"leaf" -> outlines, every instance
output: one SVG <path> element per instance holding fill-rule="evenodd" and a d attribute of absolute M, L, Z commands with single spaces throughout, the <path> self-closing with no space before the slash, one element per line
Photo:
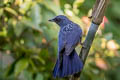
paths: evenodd
<path fill-rule="evenodd" d="M 24 39 L 24 46 L 28 47 L 28 48 L 32 48 L 36 46 L 36 45 L 34 41 L 34 36 L 32 32 L 30 31 L 26 31 L 28 32 L 25 32 L 23 37 Z M 29 49 L 25 49 L 27 50 Z M 32 51 L 31 49 L 30 51 Z"/>
<path fill-rule="evenodd" d="M 43 64 L 45 64 L 44 58 L 43 60 L 42 58 L 38 56 L 34 56 L 32 57 L 38 60 Z"/>
<path fill-rule="evenodd" d="M 3 12 L 3 8 L 1 8 L 0 11 L 0 18 L 2 16 L 4 11 Z"/>
<path fill-rule="evenodd" d="M 41 17 L 40 12 L 41 14 L 41 9 L 38 4 L 35 4 L 32 8 L 30 17 L 31 17 L 33 25 L 34 23 L 34 28 L 35 26 L 38 30 L 39 29 L 39 25 L 41 22 Z"/>
<path fill-rule="evenodd" d="M 76 9 L 79 5 L 79 8 L 84 2 L 84 0 L 76 0 L 73 5 L 73 7 L 74 5 Z"/>
<path fill-rule="evenodd" d="M 31 66 L 32 66 L 33 70 L 36 71 L 37 69 L 37 68 L 34 63 L 33 60 L 30 59 L 29 61 Z"/>
<path fill-rule="evenodd" d="M 8 67 L 7 68 L 6 72 L 5 73 L 5 77 L 7 77 L 11 75 L 12 74 L 13 74 L 15 66 L 16 61 Z"/>
<path fill-rule="evenodd" d="M 17 37 L 18 36 L 19 37 L 25 28 L 25 26 L 20 22 L 18 22 L 14 28 L 14 31 Z"/>
<path fill-rule="evenodd" d="M 24 58 L 22 59 L 21 59 L 16 63 L 15 68 L 15 76 L 16 76 L 26 68 L 28 67 L 28 60 Z"/>
<path fill-rule="evenodd" d="M 44 80 L 42 74 L 39 73 L 39 75 L 38 73 L 35 79 L 36 80 Z"/>
<path fill-rule="evenodd" d="M 20 13 L 25 14 L 26 14 L 27 11 L 31 8 L 32 2 L 31 0 L 26 0 L 24 1 L 20 0 L 16 0 L 16 4 L 20 6 L 20 10 L 19 8 Z"/>
<path fill-rule="evenodd" d="M 47 59 L 49 57 L 48 52 L 48 50 L 46 49 L 42 49 L 40 53 L 40 57 L 45 58 L 43 59 Z"/>
<path fill-rule="evenodd" d="M 113 3 L 113 5 L 112 10 L 115 15 L 114 16 L 120 19 L 120 15 L 119 17 L 120 12 L 119 8 L 120 2 L 120 1 L 118 2 Z"/>
<path fill-rule="evenodd" d="M 5 10 L 14 15 L 17 16 L 18 14 L 14 9 L 7 7 L 6 6 Z"/>
<path fill-rule="evenodd" d="M 4 4 L 4 2 L 3 4 L 4 0 L 0 0 L 0 6 L 3 6 Z"/>
<path fill-rule="evenodd" d="M 33 21 L 27 20 L 22 20 L 22 23 L 26 26 L 30 27 L 35 30 L 39 32 L 42 32 L 42 29 L 38 27 L 35 27 L 34 23 L 31 22 Z"/>
<path fill-rule="evenodd" d="M 7 35 L 7 31 L 5 27 L 3 27 L 3 31 L 0 31 L 0 36 L 6 37 Z"/>
<path fill-rule="evenodd" d="M 68 4 L 73 5 L 74 1 L 82 1 L 80 0 L 59 0 L 59 2 L 61 6 L 62 9 L 66 9 L 64 7 L 65 4 Z"/>
<path fill-rule="evenodd" d="M 25 80 L 33 80 L 32 77 L 32 73 L 28 71 L 24 70 L 26 71 L 23 72 Z"/>
<path fill-rule="evenodd" d="M 46 0 L 48 1 L 44 0 L 43 3 L 47 8 L 53 11 L 56 15 L 60 15 L 61 14 L 62 16 L 63 13 L 61 9 L 60 11 L 60 7 L 59 7 L 55 4 L 52 2 L 48 0 Z M 48 4 L 49 4 L 49 5 L 48 6 Z"/>
<path fill-rule="evenodd" d="M 111 33 L 112 35 L 111 39 L 112 38 L 115 38 L 116 40 L 120 40 L 120 37 L 119 39 L 120 36 L 120 32 L 119 34 L 120 31 L 119 30 L 120 28 L 115 26 L 119 26 L 117 24 L 113 24 L 111 20 L 110 23 L 111 24 L 106 24 L 106 26 L 104 30 L 104 33 Z"/>
<path fill-rule="evenodd" d="M 41 9 L 42 19 L 42 23 L 45 23 L 46 25 L 46 21 L 47 23 L 49 19 L 53 18 L 56 14 L 51 10 L 50 10 L 44 6 L 42 5 L 41 4 Z M 48 14 L 49 14 L 49 15 L 48 16 Z"/>

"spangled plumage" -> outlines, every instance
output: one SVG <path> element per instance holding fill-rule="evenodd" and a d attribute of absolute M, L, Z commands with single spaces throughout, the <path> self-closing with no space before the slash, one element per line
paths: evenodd
<path fill-rule="evenodd" d="M 75 50 L 75 48 L 80 41 L 81 44 L 82 32 L 82 31 L 80 27 L 76 24 L 69 20 L 66 16 L 60 15 L 51 20 L 49 21 L 52 21 L 56 23 L 60 26 L 60 30 L 58 40 L 58 58 L 53 71 L 53 76 L 56 77 L 63 77 L 74 74 L 75 73 L 80 72 L 81 68 L 82 70 L 83 65 L 82 61 L 80 59 Z"/>

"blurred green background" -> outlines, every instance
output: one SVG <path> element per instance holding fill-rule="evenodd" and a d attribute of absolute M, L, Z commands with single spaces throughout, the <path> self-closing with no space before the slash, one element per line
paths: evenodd
<path fill-rule="evenodd" d="M 69 17 L 71 20 L 80 25 L 83 31 L 83 40 L 81 41 L 84 41 L 85 37 L 90 25 L 91 21 L 88 17 L 90 16 L 92 9 L 93 3 L 94 5 L 95 0 L 0 0 L 0 80 L 55 80 L 52 76 L 52 72 L 57 56 L 57 37 L 59 29 L 58 25 L 48 22 L 48 19 L 50 19 L 60 14 L 63 14 Z M 120 0 L 110 0 L 109 5 L 107 9 L 102 23 L 99 28 L 92 46 L 83 71 L 81 75 L 81 80 L 120 80 L 120 25 Z M 76 50 L 80 53 L 80 46 L 78 46 Z"/>

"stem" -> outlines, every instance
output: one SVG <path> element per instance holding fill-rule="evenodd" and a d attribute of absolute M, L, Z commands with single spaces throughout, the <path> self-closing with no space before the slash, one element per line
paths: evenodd
<path fill-rule="evenodd" d="M 87 35 L 87 36 L 83 45 L 85 46 L 83 47 L 82 48 L 80 54 L 80 58 L 83 62 L 84 64 L 85 62 L 87 57 L 91 46 L 94 39 L 96 33 L 99 26 L 99 25 L 96 24 L 92 22 L 91 25 L 91 26 Z"/>

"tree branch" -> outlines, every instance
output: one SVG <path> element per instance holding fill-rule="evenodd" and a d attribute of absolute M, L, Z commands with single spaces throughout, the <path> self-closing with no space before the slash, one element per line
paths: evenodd
<path fill-rule="evenodd" d="M 81 47 L 80 58 L 83 62 L 84 65 L 86 60 L 86 59 L 88 55 L 90 49 L 93 41 L 95 37 L 95 35 L 98 29 L 100 23 L 102 22 L 105 11 L 108 1 L 109 0 L 96 0 L 96 2 L 93 8 L 92 17 L 92 22 L 87 35 L 82 48 Z M 80 76 L 81 72 L 78 73 L 73 75 L 72 76 L 70 79 L 71 80 L 80 80 Z"/>

